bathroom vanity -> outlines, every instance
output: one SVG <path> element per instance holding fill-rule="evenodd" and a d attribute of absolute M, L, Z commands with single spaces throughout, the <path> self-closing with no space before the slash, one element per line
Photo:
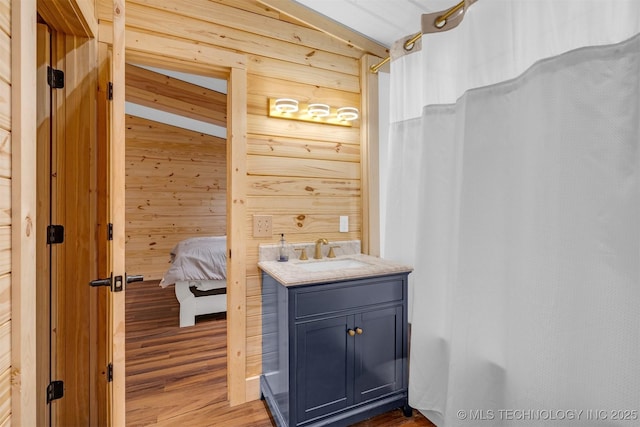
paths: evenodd
<path fill-rule="evenodd" d="M 261 392 L 278 426 L 346 426 L 395 408 L 402 408 L 408 417 L 411 413 L 407 399 L 407 279 L 412 268 L 365 255 L 351 255 L 330 260 L 281 263 L 269 261 L 259 263 L 262 272 L 262 312 L 263 372 L 261 378 Z"/>

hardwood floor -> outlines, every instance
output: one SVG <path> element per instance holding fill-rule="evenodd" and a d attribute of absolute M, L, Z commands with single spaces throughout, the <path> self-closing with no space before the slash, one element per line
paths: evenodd
<path fill-rule="evenodd" d="M 126 384 L 127 426 L 163 426 L 270 427 L 275 426 L 263 401 L 255 401 L 231 408 L 226 401 L 226 315 L 198 316 L 195 326 L 179 328 L 179 306 L 172 287 L 164 289 L 159 287 L 157 281 L 147 281 L 128 285 L 126 293 Z M 356 424 L 357 427 L 416 427 L 420 426 L 435 427 L 416 410 L 412 418 L 405 418 L 399 409 Z"/>

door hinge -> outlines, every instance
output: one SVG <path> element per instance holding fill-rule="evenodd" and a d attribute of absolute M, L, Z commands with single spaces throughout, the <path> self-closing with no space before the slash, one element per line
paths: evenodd
<path fill-rule="evenodd" d="M 112 382 L 113 380 L 113 364 L 111 363 L 109 363 L 107 367 L 107 380 L 108 382 Z"/>
<path fill-rule="evenodd" d="M 113 100 L 113 84 L 112 82 L 108 82 L 107 89 L 107 99 L 109 100 Z"/>
<path fill-rule="evenodd" d="M 63 243 L 64 239 L 64 226 L 60 225 L 49 225 L 47 228 L 47 244 L 58 244 Z"/>
<path fill-rule="evenodd" d="M 54 400 L 62 398 L 64 394 L 64 386 L 63 381 L 52 381 L 47 387 L 47 391 L 46 395 L 47 400 L 47 404 Z"/>
<path fill-rule="evenodd" d="M 113 241 L 113 224 L 111 223 L 109 223 L 107 227 L 107 240 L 111 241 L 112 239 Z"/>
<path fill-rule="evenodd" d="M 47 69 L 47 81 L 49 86 L 54 89 L 59 89 L 64 88 L 65 79 L 64 78 L 64 73 L 62 70 L 58 70 L 48 66 Z"/>

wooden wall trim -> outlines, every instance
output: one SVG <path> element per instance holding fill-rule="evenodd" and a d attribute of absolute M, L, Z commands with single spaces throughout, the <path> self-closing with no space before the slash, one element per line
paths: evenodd
<path fill-rule="evenodd" d="M 378 75 L 370 72 L 370 66 L 378 62 L 379 58 L 369 55 L 364 55 L 361 61 L 361 86 L 362 90 L 361 107 L 362 114 L 361 123 L 361 165 L 362 175 L 361 179 L 362 191 L 362 252 L 380 257 L 380 247 L 379 178 L 379 112 Z"/>
<path fill-rule="evenodd" d="M 259 399 L 261 394 L 260 389 L 260 376 L 259 375 L 246 378 L 246 401 L 248 402 Z"/>
<path fill-rule="evenodd" d="M 91 0 L 70 0 L 62 1 L 38 0 L 37 3 L 38 12 L 49 25 L 56 30 L 66 34 L 89 38 L 93 38 L 97 36 L 98 23 L 96 13 L 95 2 Z"/>
<path fill-rule="evenodd" d="M 111 74 L 113 85 L 113 99 L 111 105 L 111 134 L 109 174 L 110 204 L 109 210 L 111 222 L 114 226 L 110 261 L 112 274 L 126 277 L 125 254 L 125 153 L 126 124 L 125 119 L 125 21 L 126 17 L 125 0 L 113 0 L 112 53 Z M 126 412 L 125 331 L 125 292 L 109 292 L 109 298 L 110 302 L 111 354 L 113 366 L 113 381 L 109 383 L 109 390 L 111 406 L 108 412 L 110 426 L 125 426 Z"/>
<path fill-rule="evenodd" d="M 246 274 L 247 243 L 246 217 L 247 205 L 246 201 L 247 169 L 246 161 L 247 141 L 247 74 L 245 69 L 232 68 L 228 86 L 228 99 L 227 110 L 228 121 L 227 166 L 227 219 L 228 241 L 228 265 L 227 286 L 232 288 L 228 292 L 227 315 L 229 319 L 229 324 L 234 326 L 227 335 L 229 399 L 231 406 L 246 402 L 246 382 L 245 378 L 247 349 L 246 342 L 247 333 L 246 296 L 247 279 Z"/>
<path fill-rule="evenodd" d="M 36 199 L 36 50 L 36 0 L 12 0 L 11 5 L 12 43 L 12 93 L 11 97 L 12 115 L 12 288 L 12 350 L 11 354 L 12 414 L 11 424 L 25 426 L 36 425 L 36 290 L 36 241 L 35 225 Z"/>

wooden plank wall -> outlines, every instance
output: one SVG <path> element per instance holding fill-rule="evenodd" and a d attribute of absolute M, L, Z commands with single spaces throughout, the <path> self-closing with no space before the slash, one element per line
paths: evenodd
<path fill-rule="evenodd" d="M 129 0 L 127 4 L 127 28 L 165 38 L 179 38 L 193 41 L 194 51 L 206 44 L 244 54 L 248 59 L 247 176 L 247 235 L 252 237 L 252 214 L 273 215 L 273 236 L 269 238 L 247 238 L 247 353 L 246 378 L 254 378 L 261 372 L 260 315 L 260 282 L 258 265 L 258 244 L 276 242 L 283 232 L 289 242 L 310 242 L 322 237 L 334 240 L 361 239 L 362 207 L 361 199 L 360 130 L 357 122 L 350 128 L 285 120 L 267 117 L 267 101 L 269 97 L 293 97 L 302 102 L 317 101 L 336 106 L 360 106 L 360 58 L 364 53 L 353 46 L 314 29 L 301 25 L 254 0 L 191 0 L 180 4 L 157 0 Z M 97 5 L 100 21 L 111 21 L 110 12 L 103 1 Z M 349 233 L 339 233 L 339 215 L 349 215 Z M 247 396 L 257 397 L 256 390 L 247 390 Z"/>
<path fill-rule="evenodd" d="M 0 0 L 0 426 L 11 425 L 11 49 L 10 0 Z"/>
<path fill-rule="evenodd" d="M 171 250 L 180 240 L 191 237 L 226 234 L 226 140 L 165 124 L 127 115 L 126 122 L 126 260 L 127 273 L 144 275 L 145 280 L 160 279 L 169 266 L 169 255 Z"/>
<path fill-rule="evenodd" d="M 227 106 L 226 94 L 222 93 L 153 71 L 130 64 L 126 64 L 126 101 L 155 109 L 226 128 L 227 122 L 226 110 Z"/>
<path fill-rule="evenodd" d="M 193 236 L 226 235 L 226 140 L 212 136 L 132 116 L 126 116 L 126 259 L 127 271 L 142 275 L 148 280 L 160 279 L 169 266 L 169 253 L 179 241 Z M 126 101 L 215 125 L 226 127 L 227 95 L 131 64 L 126 64 Z"/>

